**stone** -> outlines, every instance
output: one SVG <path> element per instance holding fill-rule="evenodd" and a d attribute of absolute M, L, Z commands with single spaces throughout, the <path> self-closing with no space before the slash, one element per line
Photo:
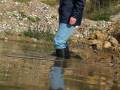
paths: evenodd
<path fill-rule="evenodd" d="M 95 46 L 96 49 L 102 49 L 103 43 L 102 41 L 98 40 L 89 40 L 89 44 L 92 46 Z"/>
<path fill-rule="evenodd" d="M 104 48 L 110 48 L 112 46 L 110 42 L 109 41 L 105 41 L 103 45 Z"/>
<path fill-rule="evenodd" d="M 102 44 L 102 41 L 94 39 L 95 40 L 89 40 L 89 44 L 92 45 L 98 44 Z"/>
<path fill-rule="evenodd" d="M 32 41 L 36 43 L 37 41 L 37 39 L 36 38 L 32 38 Z"/>
<path fill-rule="evenodd" d="M 100 31 L 96 31 L 95 33 L 95 37 L 96 39 L 104 41 L 107 37 L 108 35 L 104 33 L 103 33 Z"/>
<path fill-rule="evenodd" d="M 118 49 L 120 53 L 120 45 L 118 48 Z"/>
<path fill-rule="evenodd" d="M 8 42 L 8 38 L 6 37 L 4 37 L 4 41 L 7 42 Z"/>
<path fill-rule="evenodd" d="M 116 38 L 115 38 L 111 36 L 109 39 L 110 43 L 111 41 L 112 46 L 117 46 L 119 44 Z"/>

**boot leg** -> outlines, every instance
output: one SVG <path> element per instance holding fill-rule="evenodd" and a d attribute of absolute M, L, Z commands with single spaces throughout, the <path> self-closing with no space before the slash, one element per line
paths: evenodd
<path fill-rule="evenodd" d="M 54 66 L 62 67 L 66 68 L 64 67 L 67 67 L 67 63 L 69 58 L 70 60 L 70 55 L 69 48 L 67 47 L 63 49 L 56 49 L 56 56 L 57 58 L 54 64 Z"/>
<path fill-rule="evenodd" d="M 66 48 L 60 49 L 56 49 L 56 57 L 59 57 L 65 59 L 70 59 L 70 54 L 68 45 L 67 44 Z"/>

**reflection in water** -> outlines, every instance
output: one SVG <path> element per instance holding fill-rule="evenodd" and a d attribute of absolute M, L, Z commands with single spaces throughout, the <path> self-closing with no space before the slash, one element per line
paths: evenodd
<path fill-rule="evenodd" d="M 52 59 L 55 59 L 49 55 L 53 50 L 53 49 L 52 45 L 48 45 L 40 44 L 39 45 L 35 44 L 22 43 L 8 42 L 2 42 L 1 40 L 0 45 L 0 90 L 48 90 L 49 85 L 48 74 L 49 70 L 53 63 Z M 119 68 L 119 64 L 117 64 L 117 62 L 116 58 L 111 57 L 108 58 L 112 60 L 108 60 L 113 64 L 111 65 L 109 65 L 105 63 L 105 61 L 101 63 L 97 62 L 87 62 L 81 61 L 78 59 L 76 59 L 72 58 L 70 62 L 71 62 L 68 68 L 65 69 L 65 82 L 67 89 L 68 90 L 120 90 L 120 84 Z"/>

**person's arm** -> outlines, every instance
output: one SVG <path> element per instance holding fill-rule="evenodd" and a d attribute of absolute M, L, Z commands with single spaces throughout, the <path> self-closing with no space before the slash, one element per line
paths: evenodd
<path fill-rule="evenodd" d="M 74 3 L 74 7 L 72 13 L 72 15 L 71 15 L 69 23 L 72 25 L 75 24 L 78 18 L 82 18 L 83 11 L 84 7 L 84 1 L 82 0 L 76 0 Z"/>

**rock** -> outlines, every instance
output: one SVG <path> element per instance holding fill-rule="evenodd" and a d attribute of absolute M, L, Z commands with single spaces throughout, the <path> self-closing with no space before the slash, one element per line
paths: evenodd
<path fill-rule="evenodd" d="M 107 80 L 105 79 L 107 78 L 102 76 L 101 79 L 103 81 Z"/>
<path fill-rule="evenodd" d="M 102 49 L 103 43 L 102 41 L 98 40 L 89 40 L 89 44 L 92 46 L 93 46 L 97 49 Z"/>
<path fill-rule="evenodd" d="M 104 48 L 110 48 L 112 46 L 110 42 L 109 41 L 105 41 L 103 45 Z"/>
<path fill-rule="evenodd" d="M 100 43 L 96 45 L 96 49 L 101 50 L 102 50 L 102 46 L 103 48 L 102 43 Z"/>
<path fill-rule="evenodd" d="M 103 40 L 102 41 L 106 40 L 106 39 L 108 35 L 105 33 L 100 32 L 102 31 L 96 31 L 95 34 L 95 38 L 99 40 Z"/>
<path fill-rule="evenodd" d="M 107 84 L 104 82 L 100 82 L 100 86 L 101 85 L 105 86 Z"/>
<path fill-rule="evenodd" d="M 37 39 L 36 38 L 32 38 L 32 41 L 36 43 L 37 41 Z"/>
<path fill-rule="evenodd" d="M 99 44 L 103 42 L 99 40 L 94 39 L 96 40 L 89 40 L 89 44 L 92 45 Z"/>
<path fill-rule="evenodd" d="M 90 40 L 94 40 L 94 39 L 102 41 L 105 41 L 106 40 L 108 36 L 107 33 L 101 32 L 102 31 L 97 31 L 93 33 L 87 38 Z"/>
<path fill-rule="evenodd" d="M 4 37 L 4 41 L 7 42 L 8 40 L 8 38 L 6 37 Z"/>
<path fill-rule="evenodd" d="M 110 43 L 111 41 L 112 46 L 117 46 L 119 44 L 117 40 L 115 40 L 117 39 L 111 36 L 109 39 Z"/>
<path fill-rule="evenodd" d="M 120 53 L 120 45 L 118 48 L 118 49 Z"/>
<path fill-rule="evenodd" d="M 6 38 L 5 36 L 4 40 L 8 40 L 7 36 Z"/>

